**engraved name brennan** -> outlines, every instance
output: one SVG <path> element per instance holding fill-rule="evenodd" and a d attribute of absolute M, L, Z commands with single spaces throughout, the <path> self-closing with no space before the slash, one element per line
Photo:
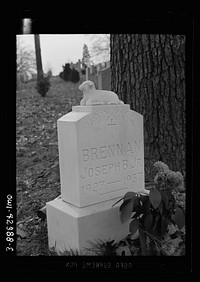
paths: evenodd
<path fill-rule="evenodd" d="M 91 160 L 96 160 L 109 158 L 127 154 L 130 153 L 132 154 L 141 152 L 141 141 L 139 140 L 140 141 L 136 141 L 133 143 L 127 142 L 127 144 L 122 144 L 124 143 L 118 144 L 101 146 L 97 148 L 95 147 L 87 149 L 83 149 L 82 152 L 83 162 L 87 162 Z"/>
<path fill-rule="evenodd" d="M 106 175 L 123 171 L 135 169 L 142 168 L 142 160 L 140 155 L 141 151 L 141 140 L 132 143 L 128 142 L 126 144 L 120 143 L 122 144 L 118 144 L 103 146 L 97 148 L 83 149 L 82 152 L 82 159 L 85 166 L 81 170 L 81 178 L 83 179 Z M 109 163 L 100 162 L 99 165 L 92 166 L 92 161 L 101 160 L 105 160 L 108 158 L 119 157 L 117 156 L 121 156 L 124 158 L 113 161 L 112 162 L 112 158 Z M 86 165 L 90 163 L 90 166 Z M 129 157 L 127 160 L 127 155 Z"/>

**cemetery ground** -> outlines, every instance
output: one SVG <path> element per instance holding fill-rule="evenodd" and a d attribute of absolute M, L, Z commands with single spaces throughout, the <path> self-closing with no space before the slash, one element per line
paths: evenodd
<path fill-rule="evenodd" d="M 52 77 L 50 81 L 51 87 L 45 98 L 41 97 L 37 92 L 35 88 L 37 82 L 31 82 L 18 86 L 16 97 L 17 102 L 16 109 L 16 172 L 17 214 L 17 256 L 48 256 L 57 255 L 52 251 L 48 251 L 48 241 L 46 215 L 39 210 L 46 205 L 46 202 L 53 200 L 60 195 L 60 182 L 57 131 L 57 120 L 62 116 L 71 111 L 72 107 L 79 104 L 83 94 L 78 90 L 78 86 L 86 79 L 83 75 L 77 85 L 70 82 L 66 83 L 60 77 Z M 113 255 L 114 251 L 119 255 L 140 255 L 140 251 L 139 240 L 133 240 L 129 236 L 117 244 L 113 242 L 94 242 L 91 246 L 92 250 L 98 255 Z M 172 246 L 166 255 L 184 255 L 185 249 L 184 236 L 176 230 L 173 232 L 174 238 L 171 238 Z M 66 252 L 66 255 L 77 255 L 77 252 Z M 181 197 L 178 201 L 184 201 Z M 180 235 L 175 236 L 175 233 Z"/>
<path fill-rule="evenodd" d="M 35 88 L 36 82 L 30 82 L 22 85 L 18 88 L 16 97 L 17 101 L 16 112 L 16 130 L 17 186 L 17 232 L 20 236 L 17 236 L 17 255 L 47 255 L 48 251 L 47 240 L 47 232 L 46 223 L 37 217 L 37 211 L 46 205 L 46 202 L 53 200 L 60 194 L 60 183 L 58 157 L 57 120 L 62 116 L 71 110 L 72 106 L 78 104 L 81 97 L 81 93 L 78 89 L 77 85 L 72 83 L 66 83 L 58 77 L 56 78 L 51 78 L 51 88 L 44 98 L 39 95 Z"/>

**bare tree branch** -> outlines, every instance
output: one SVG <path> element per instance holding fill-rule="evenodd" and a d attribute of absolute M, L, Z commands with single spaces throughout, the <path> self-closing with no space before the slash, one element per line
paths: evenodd
<path fill-rule="evenodd" d="M 104 34 L 103 36 L 97 35 L 92 35 L 91 37 L 91 41 L 93 41 L 93 43 L 91 47 L 91 55 L 92 59 L 105 61 L 110 59 L 110 35 L 108 34 Z"/>
<path fill-rule="evenodd" d="M 18 38 L 17 39 L 17 57 L 16 68 L 17 73 L 22 74 L 31 74 L 36 71 L 36 65 L 35 54 L 34 50 L 29 49 L 29 47 L 24 45 L 22 45 L 22 41 Z"/>

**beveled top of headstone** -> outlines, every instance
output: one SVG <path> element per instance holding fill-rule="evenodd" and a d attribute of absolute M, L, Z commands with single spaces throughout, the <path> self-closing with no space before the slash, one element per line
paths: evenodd
<path fill-rule="evenodd" d="M 131 109 L 129 104 L 122 104 L 120 105 L 100 105 L 84 106 L 73 106 L 72 109 L 73 112 L 95 112 L 99 111 L 103 109 L 107 109 L 111 110 L 117 107 L 123 108 L 127 110 Z"/>

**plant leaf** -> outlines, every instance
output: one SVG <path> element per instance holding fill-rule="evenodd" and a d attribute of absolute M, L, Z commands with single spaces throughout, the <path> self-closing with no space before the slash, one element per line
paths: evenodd
<path fill-rule="evenodd" d="M 39 210 L 35 212 L 39 218 L 43 221 L 46 219 L 46 213 L 40 210 Z"/>
<path fill-rule="evenodd" d="M 137 219 L 133 219 L 135 220 L 132 220 L 129 226 L 129 231 L 130 231 L 132 235 L 134 235 L 138 229 L 139 225 L 139 223 Z"/>
<path fill-rule="evenodd" d="M 178 207 L 177 206 L 175 213 L 175 222 L 180 230 L 181 229 L 182 229 L 185 224 L 185 215 L 182 209 Z"/>
<path fill-rule="evenodd" d="M 121 198 L 116 202 L 111 206 L 113 207 L 118 203 L 123 200 L 123 202 L 130 199 L 135 197 L 135 193 L 130 191 L 131 192 L 127 192 L 124 196 L 124 197 Z"/>
<path fill-rule="evenodd" d="M 149 230 L 152 224 L 153 218 L 152 214 L 150 213 L 148 213 L 145 218 L 144 222 L 144 226 L 146 230 Z"/>
<path fill-rule="evenodd" d="M 123 200 L 124 201 L 131 199 L 135 197 L 135 193 L 131 191 L 129 192 L 128 192 L 124 195 Z"/>
<path fill-rule="evenodd" d="M 159 191 L 160 190 L 155 189 L 157 188 L 152 188 L 150 191 L 149 198 L 151 203 L 154 208 L 154 209 L 158 208 L 159 205 L 161 201 L 161 195 Z"/>
<path fill-rule="evenodd" d="M 122 200 L 124 199 L 122 198 L 121 198 L 111 206 L 113 207 Z"/>
<path fill-rule="evenodd" d="M 121 223 L 123 223 L 127 221 L 131 216 L 133 208 L 133 199 L 129 199 L 129 200 L 124 201 L 120 207 L 120 217 Z"/>

